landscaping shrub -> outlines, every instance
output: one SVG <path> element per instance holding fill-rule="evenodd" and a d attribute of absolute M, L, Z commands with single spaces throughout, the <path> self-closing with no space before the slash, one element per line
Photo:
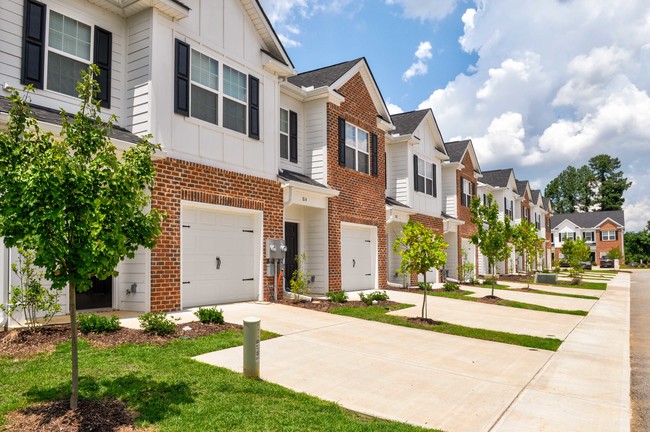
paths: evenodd
<path fill-rule="evenodd" d="M 337 303 L 344 303 L 348 301 L 348 297 L 346 293 L 344 291 L 340 291 L 336 292 L 329 291 L 326 293 L 326 297 L 332 302 Z"/>
<path fill-rule="evenodd" d="M 459 285 L 455 283 L 451 282 L 447 282 L 443 284 L 443 289 L 448 292 L 458 291 L 459 289 Z"/>
<path fill-rule="evenodd" d="M 145 332 L 154 334 L 160 336 L 172 335 L 176 330 L 176 324 L 163 312 L 159 312 L 155 313 L 149 312 L 142 315 L 138 318 L 142 328 Z"/>
<path fill-rule="evenodd" d="M 90 313 L 91 314 L 80 314 L 78 317 L 78 327 L 81 332 L 85 334 L 90 333 L 106 333 L 119 330 L 120 326 L 119 318 L 115 315 L 112 315 L 109 319 L 108 317 Z"/>
<path fill-rule="evenodd" d="M 208 323 L 223 324 L 224 320 L 223 311 L 215 307 L 211 308 L 200 308 L 193 314 L 198 318 L 200 322 L 205 324 Z"/>
<path fill-rule="evenodd" d="M 381 301 L 388 300 L 389 298 L 388 294 L 384 291 L 374 291 L 367 295 L 363 293 L 364 292 L 359 293 L 360 300 L 369 306 L 372 305 L 373 301 Z"/>
<path fill-rule="evenodd" d="M 425 291 L 429 291 L 433 289 L 432 284 L 430 283 L 425 283 L 421 281 L 422 282 L 418 282 L 418 288 Z"/>
<path fill-rule="evenodd" d="M 498 279 L 495 277 L 486 277 L 483 282 L 483 285 L 492 285 L 494 282 L 495 286 L 498 282 Z"/>
<path fill-rule="evenodd" d="M 292 293 L 295 294 L 293 301 L 297 303 L 301 301 L 300 296 L 307 296 L 312 291 L 309 285 L 310 275 L 305 270 L 306 258 L 306 254 L 303 253 L 296 256 L 296 262 L 297 266 L 292 275 L 290 281 L 290 288 Z"/>

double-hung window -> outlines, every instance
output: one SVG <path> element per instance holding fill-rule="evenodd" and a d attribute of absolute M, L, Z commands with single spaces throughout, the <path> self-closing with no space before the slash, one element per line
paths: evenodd
<path fill-rule="evenodd" d="M 601 240 L 606 241 L 613 241 L 617 239 L 616 232 L 617 231 L 612 230 L 608 230 L 606 231 L 601 231 Z"/>
<path fill-rule="evenodd" d="M 541 215 L 535 213 L 535 226 L 538 230 L 541 229 Z"/>
<path fill-rule="evenodd" d="M 24 5 L 23 47 L 22 58 L 21 83 L 30 84 L 39 89 L 45 89 L 72 96 L 78 96 L 77 84 L 81 79 L 81 72 L 86 70 L 92 62 L 99 68 L 99 75 L 94 77 L 98 81 L 99 93 L 95 95 L 103 107 L 110 108 L 111 65 L 112 51 L 112 33 L 98 27 L 89 25 L 54 10 L 48 12 L 46 4 L 33 0 L 25 0 Z"/>
<path fill-rule="evenodd" d="M 594 232 L 590 231 L 583 233 L 583 237 L 585 241 L 585 242 L 589 242 L 593 243 L 594 241 Z"/>
<path fill-rule="evenodd" d="M 426 161 L 415 156 L 416 160 L 415 183 L 415 190 L 435 197 L 437 196 L 437 191 L 436 168 L 435 164 Z"/>
<path fill-rule="evenodd" d="M 468 207 L 470 206 L 473 193 L 473 183 L 468 180 L 464 178 L 461 178 L 461 205 Z"/>
<path fill-rule="evenodd" d="M 577 239 L 576 238 L 576 233 L 574 232 L 565 232 L 561 233 L 561 241 L 563 242 L 570 239 L 573 240 Z"/>
<path fill-rule="evenodd" d="M 218 102 L 219 80 L 219 63 L 215 60 L 206 55 L 195 50 L 192 50 L 191 65 L 191 97 L 190 116 L 218 125 Z"/>
<path fill-rule="evenodd" d="M 369 173 L 369 133 L 346 122 L 345 129 L 345 167 L 364 173 Z"/>
<path fill-rule="evenodd" d="M 297 120 L 297 113 L 295 112 L 280 108 L 280 157 L 294 163 L 298 162 L 297 128 L 298 127 Z"/>
<path fill-rule="evenodd" d="M 242 133 L 246 133 L 246 123 L 247 77 L 248 76 L 224 64 L 223 69 L 223 126 L 229 129 Z"/>

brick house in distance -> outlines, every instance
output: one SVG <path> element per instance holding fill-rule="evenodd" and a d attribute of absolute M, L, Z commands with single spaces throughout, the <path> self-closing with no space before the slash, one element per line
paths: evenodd
<path fill-rule="evenodd" d="M 472 216 L 470 210 L 471 199 L 477 195 L 479 179 L 483 176 L 471 139 L 444 143 L 449 159 L 442 164 L 442 180 L 444 231 L 445 240 L 449 245 L 447 252 L 446 276 L 453 279 L 459 279 L 459 266 L 462 262 L 463 250 L 465 250 L 469 261 L 474 265 L 475 277 L 479 274 L 478 250 L 470 241 L 471 236 L 476 233 L 476 226 L 470 222 Z"/>
<path fill-rule="evenodd" d="M 385 190 L 385 135 L 394 128 L 384 100 L 364 57 L 302 73 L 289 78 L 283 85 L 281 105 L 295 108 L 293 117 L 304 118 L 297 123 L 304 128 L 302 141 L 296 144 L 296 154 L 292 157 L 290 148 L 288 160 L 281 162 L 282 169 L 295 170 L 310 181 L 334 191 L 328 196 L 326 226 L 315 228 L 326 234 L 324 240 L 310 245 L 308 239 L 300 243 L 305 251 L 309 249 L 323 257 L 327 274 L 322 276 L 324 283 L 315 285 L 314 293 L 343 290 L 382 289 L 386 286 L 386 266 L 387 260 Z M 309 223 L 307 216 L 301 217 L 294 212 L 290 216 L 300 223 Z"/>
<path fill-rule="evenodd" d="M 562 243 L 567 239 L 584 239 L 590 247 L 593 261 L 600 266 L 600 260 L 606 256 L 611 249 L 618 248 L 624 256 L 624 236 L 625 228 L 624 211 L 607 211 L 583 213 L 557 214 L 552 216 L 551 221 L 553 245 L 553 259 L 562 259 Z"/>

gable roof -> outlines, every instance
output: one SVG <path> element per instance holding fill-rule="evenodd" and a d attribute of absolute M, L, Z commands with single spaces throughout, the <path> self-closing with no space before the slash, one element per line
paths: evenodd
<path fill-rule="evenodd" d="M 531 189 L 531 199 L 533 203 L 537 204 L 539 201 L 541 194 L 541 190 L 534 189 L 536 190 Z"/>
<path fill-rule="evenodd" d="M 542 199 L 544 207 L 547 211 L 551 211 L 551 202 L 549 198 L 543 197 L 542 198 Z"/>
<path fill-rule="evenodd" d="M 525 196 L 525 192 L 527 188 L 530 190 L 529 184 L 529 180 L 516 180 L 516 186 L 520 196 L 523 198 Z"/>
<path fill-rule="evenodd" d="M 448 142 L 444 143 L 445 147 L 450 158 L 449 162 L 456 162 L 460 163 L 462 160 L 465 153 L 466 152 L 470 142 L 470 140 L 464 140 L 460 141 L 456 141 Z"/>
<path fill-rule="evenodd" d="M 332 85 L 360 61 L 364 58 L 359 58 L 309 71 L 300 73 L 287 79 L 292 84 L 298 87 L 312 87 L 316 88 L 330 86 Z"/>
<path fill-rule="evenodd" d="M 504 169 L 485 171 L 482 172 L 483 176 L 481 182 L 497 187 L 507 187 L 511 176 L 511 174 L 514 178 L 514 170 L 511 168 Z"/>
<path fill-rule="evenodd" d="M 554 229 L 565 220 L 567 220 L 582 228 L 594 228 L 603 223 L 606 219 L 610 219 L 619 225 L 625 227 L 624 215 L 624 211 L 619 210 L 617 211 L 606 211 L 583 213 L 555 214 L 551 218 L 551 228 Z"/>
<path fill-rule="evenodd" d="M 396 128 L 392 133 L 400 135 L 406 135 L 411 134 L 415 131 L 422 121 L 430 109 L 422 109 L 424 110 L 413 111 L 390 115 Z"/>

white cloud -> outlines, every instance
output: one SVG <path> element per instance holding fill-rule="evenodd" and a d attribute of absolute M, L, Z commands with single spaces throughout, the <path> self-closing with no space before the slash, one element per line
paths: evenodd
<path fill-rule="evenodd" d="M 419 45 L 415 53 L 416 60 L 403 74 L 402 79 L 406 81 L 410 80 L 412 77 L 420 75 L 426 75 L 428 71 L 428 61 L 433 57 L 431 52 L 432 48 L 430 41 L 422 41 Z"/>
<path fill-rule="evenodd" d="M 403 15 L 408 18 L 423 20 L 441 20 L 454 11 L 459 0 L 440 0 L 434 1 L 412 0 L 386 0 L 386 4 L 391 5 L 400 5 L 403 9 Z"/>
<path fill-rule="evenodd" d="M 504 162 L 511 160 L 515 160 L 523 155 L 525 149 L 523 141 L 525 137 L 525 131 L 523 127 L 521 113 L 507 112 L 493 119 L 485 135 L 478 137 L 472 138 L 480 163 L 483 164 L 488 164 Z"/>
<path fill-rule="evenodd" d="M 395 104 L 388 102 L 387 103 L 387 108 L 389 112 L 391 115 L 396 114 L 402 113 L 404 112 L 402 108 Z"/>
<path fill-rule="evenodd" d="M 650 198 L 646 197 L 640 200 L 639 200 L 632 204 L 627 204 L 622 207 L 625 213 L 625 221 L 626 231 L 640 231 L 644 229 L 650 219 Z"/>

